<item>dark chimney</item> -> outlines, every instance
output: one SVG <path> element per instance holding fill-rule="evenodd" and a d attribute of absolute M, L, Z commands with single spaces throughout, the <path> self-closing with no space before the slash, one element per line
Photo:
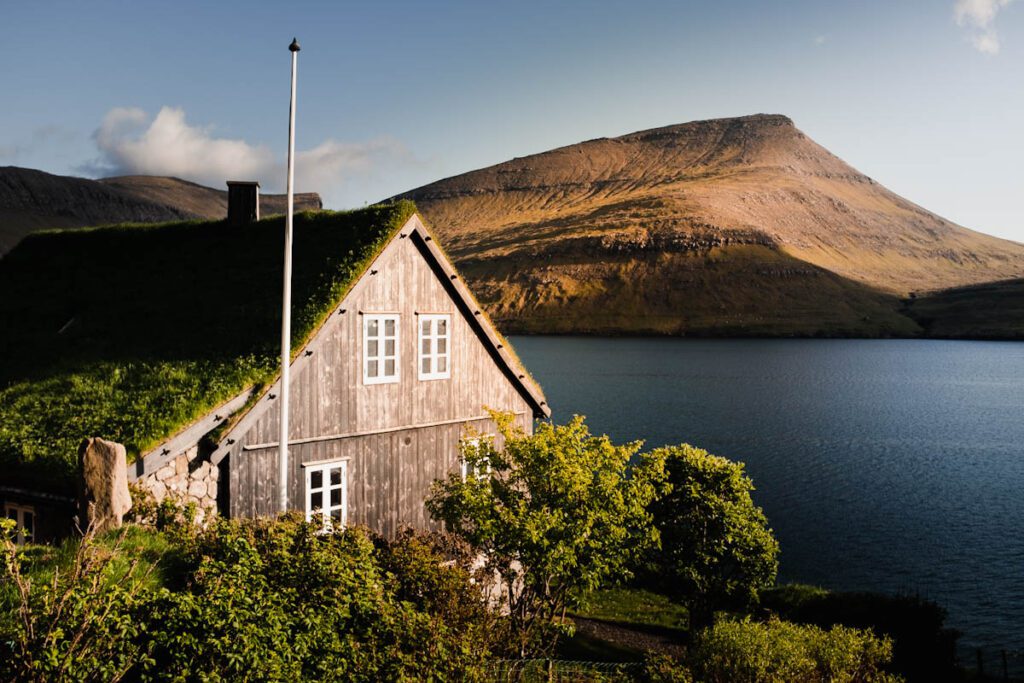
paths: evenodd
<path fill-rule="evenodd" d="M 259 207 L 259 181 L 227 181 L 228 189 L 228 224 L 235 226 L 244 225 L 260 220 Z"/>

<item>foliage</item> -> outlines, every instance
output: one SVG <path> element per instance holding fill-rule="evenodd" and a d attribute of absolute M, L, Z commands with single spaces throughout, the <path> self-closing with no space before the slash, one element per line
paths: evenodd
<path fill-rule="evenodd" d="M 50 580 L 38 581 L 23 573 L 19 552 L 11 540 L 13 520 L 0 520 L 0 541 L 4 564 L 2 609 L 0 613 L 0 680 L 117 681 L 146 659 L 146 650 L 124 645 L 137 634 L 136 611 L 145 598 L 146 573 L 137 557 L 125 568 L 116 560 L 125 534 L 118 536 L 111 549 L 95 541 L 91 531 L 73 553 L 66 568 L 54 569 Z"/>
<path fill-rule="evenodd" d="M 465 568 L 466 558 L 451 558 L 435 539 L 408 534 L 390 543 L 356 528 L 325 534 L 295 515 L 272 521 L 217 521 L 204 531 L 185 524 L 149 534 L 170 545 L 167 554 L 175 574 L 156 587 L 136 577 L 141 569 L 135 557 L 127 571 L 117 568 L 127 544 L 114 546 L 89 536 L 80 544 L 72 570 L 53 583 L 31 581 L 22 571 L 24 555 L 8 543 L 3 595 L 15 606 L 10 617 L 0 617 L 0 680 L 86 680 L 125 677 L 142 680 L 473 680 L 479 678 L 493 635 L 491 614 Z"/>
<path fill-rule="evenodd" d="M 56 483 L 69 490 L 78 444 L 84 436 L 99 435 L 125 444 L 131 458 L 247 388 L 262 386 L 276 378 L 280 324 L 280 243 L 284 219 L 276 217 L 245 227 L 243 234 L 221 222 L 121 226 L 30 235 L 0 262 L 0 368 L 0 461 L 10 480 L 54 490 Z M 316 331 L 357 277 L 416 208 L 408 201 L 351 211 L 297 214 L 295 224 L 292 329 L 295 350 Z"/>
<path fill-rule="evenodd" d="M 462 453 L 468 472 L 484 473 L 463 478 L 456 474 L 436 484 L 427 505 L 432 515 L 484 556 L 487 570 L 497 573 L 509 614 L 510 641 L 514 654 L 521 656 L 550 649 L 558 638 L 554 629 L 567 607 L 609 580 L 628 575 L 630 557 L 657 544 L 657 535 L 646 508 L 658 492 L 664 477 L 663 463 L 656 457 L 641 456 L 634 466 L 629 465 L 640 449 L 639 442 L 616 446 L 606 436 L 592 436 L 578 415 L 564 427 L 543 423 L 531 437 L 512 427 L 510 415 L 496 416 L 504 446 L 500 451 L 490 441 L 464 442 Z"/>
<path fill-rule="evenodd" d="M 785 620 L 827 627 L 839 624 L 850 627 L 869 628 L 875 632 L 892 638 L 894 644 L 892 670 L 913 681 L 933 682 L 959 680 L 960 673 L 956 664 L 956 642 L 960 633 L 945 627 L 946 611 L 936 603 L 917 596 L 854 592 L 831 592 L 817 587 L 793 584 L 763 591 L 760 604 Z"/>
<path fill-rule="evenodd" d="M 654 652 L 647 652 L 644 658 L 642 670 L 637 677 L 638 683 L 692 683 L 693 679 L 692 674 L 686 666 L 666 654 Z"/>
<path fill-rule="evenodd" d="M 707 683 L 856 683 L 892 683 L 903 680 L 882 670 L 892 656 L 892 642 L 886 637 L 879 638 L 869 631 L 837 626 L 827 631 L 814 626 L 799 625 L 774 619 L 762 623 L 748 619 L 741 621 L 720 621 L 699 635 L 690 656 L 691 666 L 696 678 Z"/>
<path fill-rule="evenodd" d="M 753 484 L 744 473 L 742 465 L 685 444 L 656 450 L 652 455 L 665 462 L 671 489 L 652 503 L 650 508 L 661 537 L 661 551 L 651 556 L 653 573 L 663 590 L 689 606 L 692 626 L 702 626 L 710 623 L 715 609 L 746 607 L 756 599 L 758 590 L 773 584 L 777 570 L 778 544 L 761 509 L 754 505 L 751 495 Z"/>

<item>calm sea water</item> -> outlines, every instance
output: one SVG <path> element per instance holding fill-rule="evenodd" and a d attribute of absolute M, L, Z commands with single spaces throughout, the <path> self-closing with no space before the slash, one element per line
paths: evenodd
<path fill-rule="evenodd" d="M 544 389 L 557 422 L 584 413 L 592 430 L 622 441 L 643 438 L 649 446 L 687 442 L 746 464 L 756 486 L 755 501 L 763 507 L 781 544 L 780 582 L 801 581 L 835 589 L 915 593 L 937 600 L 949 610 L 948 624 L 964 631 L 962 647 L 1024 649 L 1024 343 L 890 340 L 714 340 L 517 337 L 512 342 Z"/>

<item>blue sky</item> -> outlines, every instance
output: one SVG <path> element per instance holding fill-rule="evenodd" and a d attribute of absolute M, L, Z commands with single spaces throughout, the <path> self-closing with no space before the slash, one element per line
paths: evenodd
<path fill-rule="evenodd" d="M 615 2 L 196 2 L 2 2 L 0 6 L 0 91 L 5 105 L 0 116 L 0 163 L 93 177 L 128 172 L 172 174 L 220 186 L 227 177 L 258 177 L 268 190 L 281 190 L 287 130 L 289 43 L 294 34 L 300 39 L 297 189 L 320 191 L 331 208 L 355 207 L 446 176 L 582 140 L 705 118 L 765 112 L 787 114 L 811 137 L 865 173 L 924 207 L 973 229 L 1024 242 L 1024 20 L 1024 0 L 820 1 Z"/>

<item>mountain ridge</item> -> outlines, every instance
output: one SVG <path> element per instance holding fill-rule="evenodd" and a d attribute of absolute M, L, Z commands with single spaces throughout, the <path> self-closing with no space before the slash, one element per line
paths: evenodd
<path fill-rule="evenodd" d="M 813 141 L 786 116 L 761 114 L 678 124 L 564 146 L 444 179 L 398 195 L 415 200 L 496 319 L 515 331 L 548 332 L 720 334 L 725 318 L 736 318 L 727 326 L 729 334 L 916 335 L 921 325 L 899 311 L 902 299 L 914 294 L 1024 277 L 1024 245 L 968 230 L 900 197 Z M 833 300 L 815 295 L 815 285 L 823 279 L 834 283 Z M 714 314 L 737 306 L 736 315 Z M 601 323 L 609 315 L 618 322 Z"/>

